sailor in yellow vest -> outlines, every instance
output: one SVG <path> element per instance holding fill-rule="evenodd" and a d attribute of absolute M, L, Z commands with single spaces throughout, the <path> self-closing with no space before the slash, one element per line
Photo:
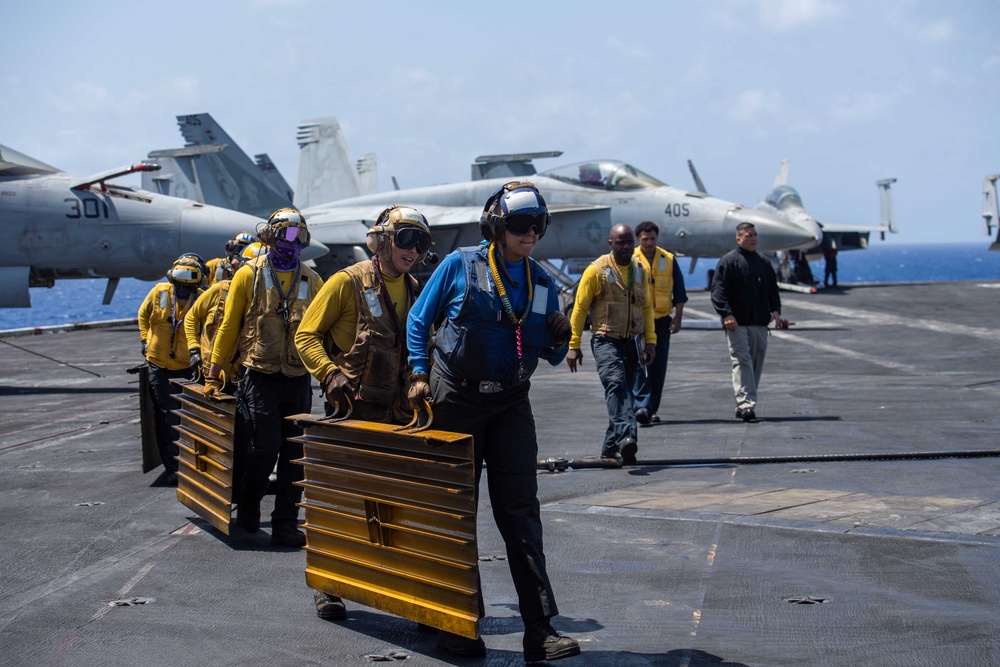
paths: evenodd
<path fill-rule="evenodd" d="M 295 343 L 304 364 L 321 385 L 329 406 L 333 405 L 336 413 L 345 414 L 349 399 L 353 417 L 368 421 L 405 423 L 412 414 L 407 398 L 409 368 L 405 343 L 407 315 L 417 296 L 417 281 L 407 273 L 427 257 L 431 244 L 430 226 L 423 215 L 411 207 L 393 206 L 381 212 L 365 239 L 373 257 L 340 271 L 329 278 L 307 310 L 295 334 Z M 314 599 L 317 615 L 328 620 L 346 619 L 346 607 L 340 598 L 314 590 Z"/>
<path fill-rule="evenodd" d="M 639 246 L 634 252 L 634 257 L 640 261 L 648 277 L 652 302 L 656 340 L 655 358 L 648 368 L 648 373 L 637 373 L 634 388 L 635 413 L 638 424 L 647 425 L 661 422 L 658 414 L 667 367 L 671 335 L 680 332 L 684 305 L 688 300 L 684 284 L 683 274 L 673 254 L 657 246 L 658 226 L 650 221 L 643 221 L 636 226 L 635 232 Z"/>
<path fill-rule="evenodd" d="M 647 274 L 639 260 L 633 257 L 634 235 L 628 226 L 621 224 L 611 228 L 609 243 L 611 252 L 598 258 L 586 268 L 577 287 L 576 297 L 570 321 L 572 330 L 566 362 L 573 373 L 582 362 L 581 339 L 588 313 L 591 319 L 591 347 L 598 373 L 604 387 L 609 420 L 601 453 L 601 457 L 618 458 L 626 465 L 635 465 L 638 446 L 633 397 L 634 376 L 654 360 L 656 339 Z"/>
<path fill-rule="evenodd" d="M 212 259 L 206 263 L 206 288 L 222 280 L 231 279 L 238 266 L 233 267 L 233 261 L 239 258 L 245 248 L 256 241 L 250 232 L 240 232 L 232 239 L 226 243 L 226 256 Z"/>
<path fill-rule="evenodd" d="M 188 343 L 188 349 L 191 360 L 191 367 L 201 366 L 203 376 L 207 376 L 215 338 L 223 318 L 224 310 L 231 283 L 231 277 L 240 266 L 250 260 L 266 254 L 267 248 L 257 241 L 243 247 L 241 252 L 225 259 L 230 263 L 229 276 L 213 283 L 203 292 L 189 309 L 184 319 L 184 328 Z M 235 357 L 231 363 L 222 365 L 227 382 L 235 379 L 240 367 L 239 360 Z"/>
<path fill-rule="evenodd" d="M 154 408 L 154 417 L 157 445 L 165 471 L 164 481 L 167 485 L 176 486 L 178 465 L 176 458 L 178 451 L 176 426 L 180 420 L 171 412 L 180 406 L 173 395 L 180 392 L 170 383 L 171 379 L 189 376 L 191 364 L 183 324 L 184 316 L 199 294 L 203 276 L 202 269 L 196 259 L 181 255 L 166 273 L 167 281 L 156 284 L 140 305 L 138 319 L 143 355 L 147 361 Z"/>
<path fill-rule="evenodd" d="M 221 371 L 238 353 L 245 370 L 241 393 L 250 417 L 251 440 L 243 485 L 237 500 L 237 524 L 250 533 L 258 532 L 260 524 L 260 503 L 268 489 L 269 474 L 278 462 L 274 510 L 271 515 L 271 543 L 299 548 L 305 544 L 305 534 L 298 529 L 298 506 L 303 490 L 294 484 L 303 478 L 303 467 L 291 462 L 302 457 L 302 445 L 288 440 L 303 433 L 284 417 L 311 411 L 311 385 L 309 375 L 295 348 L 294 336 L 305 311 L 322 286 L 322 278 L 299 260 L 300 251 L 309 244 L 310 237 L 304 216 L 295 209 L 285 208 L 277 210 L 259 231 L 260 240 L 268 249 L 267 254 L 250 261 L 236 271 L 231 283 L 221 325 L 216 335 L 205 385 L 206 396 L 218 396 L 222 388 Z"/>

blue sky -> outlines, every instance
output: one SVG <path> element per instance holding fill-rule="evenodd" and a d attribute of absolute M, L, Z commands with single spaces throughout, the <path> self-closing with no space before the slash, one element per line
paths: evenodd
<path fill-rule="evenodd" d="M 248 154 L 267 152 L 293 186 L 297 167 L 296 125 L 303 119 L 335 115 L 354 154 L 376 153 L 382 188 L 420 186 L 468 179 L 471 160 L 482 154 L 562 149 L 564 156 L 537 162 L 540 170 L 590 158 L 620 158 L 673 185 L 694 188 L 685 161 L 693 159 L 709 193 L 752 206 L 767 194 L 782 158 L 791 158 L 790 179 L 817 220 L 870 225 L 877 221 L 876 179 L 895 176 L 894 198 L 901 231 L 890 243 L 988 242 L 981 229 L 982 177 L 1000 171 L 996 110 L 1000 108 L 1000 2 L 729 0 L 725 2 L 539 2 L 532 4 L 444 2 L 324 2 L 313 0 L 131 3 L 96 1 L 87 3 L 6 3 L 0 57 L 0 142 L 72 173 L 87 174 L 142 160 L 150 150 L 182 146 L 174 116 L 209 111 Z"/>

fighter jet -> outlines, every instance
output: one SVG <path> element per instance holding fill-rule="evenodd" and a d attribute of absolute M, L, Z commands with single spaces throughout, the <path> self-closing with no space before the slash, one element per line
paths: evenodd
<path fill-rule="evenodd" d="M 984 180 L 983 187 L 983 215 L 985 231 L 986 236 L 992 236 L 994 231 L 997 230 L 997 237 L 992 243 L 989 248 L 990 251 L 1000 251 L 1000 208 L 998 208 L 997 181 L 1000 180 L 1000 174 L 988 175 Z"/>
<path fill-rule="evenodd" d="M 760 231 L 762 249 L 769 251 L 818 245 L 820 238 L 817 232 L 805 230 L 776 213 L 749 208 L 700 193 L 672 187 L 628 164 L 617 160 L 592 160 L 536 174 L 532 158 L 559 156 L 559 152 L 481 156 L 473 167 L 474 181 L 354 196 L 357 186 L 343 185 L 345 174 L 361 173 L 361 165 L 352 165 L 335 118 L 307 120 L 299 128 L 299 190 L 295 202 L 307 217 L 312 235 L 330 248 L 330 253 L 315 262 L 320 273 L 325 276 L 364 257 L 365 235 L 383 208 L 392 205 L 413 205 L 428 217 L 434 234 L 436 252 L 443 255 L 458 247 L 480 243 L 479 220 L 484 202 L 499 186 L 513 178 L 528 178 L 537 186 L 549 205 L 553 222 L 533 255 L 555 269 L 549 260 L 592 259 L 606 252 L 611 226 L 622 223 L 633 227 L 644 219 L 656 222 L 660 229 L 659 241 L 663 247 L 691 258 L 692 271 L 697 257 L 718 257 L 733 248 L 736 225 L 751 221 Z M 572 280 L 556 269 L 556 278 L 570 286 Z M 331 199 L 319 202 L 318 191 Z M 310 195 L 300 198 L 307 183 Z M 333 182 L 324 186 L 324 177 Z M 574 273 L 571 261 L 567 272 Z"/>
<path fill-rule="evenodd" d="M 155 170 L 158 166 L 142 163 L 79 178 L 0 144 L 0 226 L 8 241 L 0 245 L 0 307 L 30 307 L 30 286 L 52 286 L 58 278 L 108 278 L 103 303 L 109 304 L 121 277 L 157 280 L 182 252 L 196 252 L 207 259 L 221 254 L 227 241 L 241 231 L 253 231 L 262 220 L 243 213 L 108 182 L 112 179 L 130 173 Z"/>
<path fill-rule="evenodd" d="M 805 208 L 797 190 L 788 184 L 789 159 L 785 157 L 780 166 L 771 190 L 762 202 L 755 205 L 757 210 L 779 216 L 802 229 L 812 238 L 818 239 L 815 243 L 806 242 L 798 246 L 786 248 L 774 253 L 761 249 L 763 253 L 771 257 L 780 277 L 786 282 L 794 282 L 790 255 L 797 251 L 802 251 L 809 260 L 820 259 L 824 245 L 839 250 L 867 249 L 870 233 L 879 233 L 884 241 L 886 232 L 898 233 L 890 187 L 897 179 L 883 179 L 876 182 L 879 193 L 880 210 L 878 227 L 818 222 Z M 699 192 L 706 192 L 700 177 L 690 159 L 688 165 Z"/>

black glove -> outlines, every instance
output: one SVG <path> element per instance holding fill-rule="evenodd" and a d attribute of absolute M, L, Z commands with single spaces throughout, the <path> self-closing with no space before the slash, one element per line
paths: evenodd
<path fill-rule="evenodd" d="M 189 350 L 189 354 L 190 360 L 189 367 L 194 368 L 200 366 L 202 362 L 199 348 L 193 348 Z"/>
<path fill-rule="evenodd" d="M 553 336 L 556 346 L 560 346 L 566 343 L 570 340 L 572 331 L 570 322 L 566 316 L 561 312 L 557 310 L 551 312 L 547 319 L 547 327 Z"/>
<path fill-rule="evenodd" d="M 332 405 L 344 405 L 345 387 L 349 392 L 348 380 L 338 368 L 328 373 L 321 384 L 323 391 L 326 396 L 328 402 Z"/>
<path fill-rule="evenodd" d="M 142 356 L 145 358 L 147 355 L 147 351 L 148 347 L 147 343 L 144 339 L 141 343 Z"/>

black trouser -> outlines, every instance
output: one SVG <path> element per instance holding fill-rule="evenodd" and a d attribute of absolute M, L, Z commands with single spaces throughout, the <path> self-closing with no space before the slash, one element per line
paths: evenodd
<path fill-rule="evenodd" d="M 149 370 L 149 379 L 154 409 L 154 421 L 157 445 L 164 468 L 167 473 L 176 473 L 178 469 L 177 457 L 179 452 L 177 441 L 180 436 L 174 427 L 180 423 L 180 418 L 172 412 L 180 408 L 180 403 L 174 396 L 182 390 L 170 383 L 171 379 L 191 377 L 191 370 L 187 368 L 175 370 L 168 370 L 147 362 Z"/>
<path fill-rule="evenodd" d="M 434 429 L 471 434 L 474 439 L 477 502 L 483 462 L 488 466 L 488 488 L 495 522 L 505 542 L 509 567 L 518 597 L 521 616 L 526 619 L 556 616 L 558 611 L 546 569 L 537 488 L 537 445 L 534 422 L 528 397 L 530 382 L 493 394 L 480 393 L 478 383 L 463 387 L 459 381 L 446 377 L 437 365 L 430 372 Z M 480 598 L 480 615 L 485 614 Z"/>
<path fill-rule="evenodd" d="M 291 415 L 311 412 L 311 383 L 309 374 L 291 378 L 280 373 L 264 373 L 248 369 L 244 385 L 245 397 L 252 422 L 250 444 L 247 454 L 242 491 L 239 503 L 258 504 L 267 491 L 270 474 L 277 460 L 277 480 L 274 509 L 271 516 L 273 530 L 278 525 L 296 525 L 298 518 L 298 504 L 301 500 L 303 489 L 294 483 L 303 479 L 304 471 L 301 465 L 291 462 L 303 456 L 303 445 L 288 439 L 302 435 L 302 430 L 283 418 Z"/>

